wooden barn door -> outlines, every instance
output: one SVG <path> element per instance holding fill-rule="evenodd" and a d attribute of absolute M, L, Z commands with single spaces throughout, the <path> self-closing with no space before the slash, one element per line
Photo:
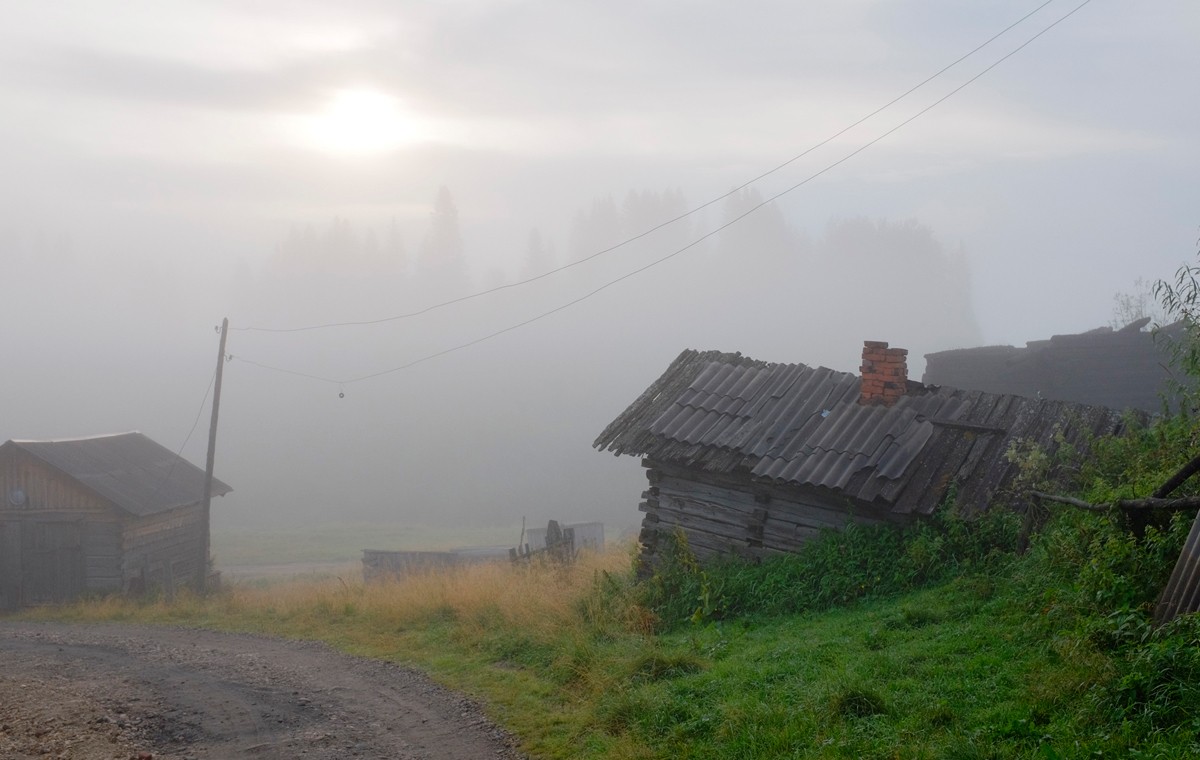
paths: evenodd
<path fill-rule="evenodd" d="M 13 611 L 20 607 L 22 575 L 21 562 L 21 522 L 14 520 L 0 520 L 0 611 Z"/>
<path fill-rule="evenodd" d="M 81 521 L 28 521 L 23 522 L 21 529 L 22 603 L 26 605 L 53 603 L 71 600 L 80 594 L 84 587 L 84 581 Z"/>

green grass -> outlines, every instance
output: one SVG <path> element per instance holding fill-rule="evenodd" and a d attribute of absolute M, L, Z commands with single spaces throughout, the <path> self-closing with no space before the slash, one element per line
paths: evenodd
<path fill-rule="evenodd" d="M 1031 688 L 1059 668 L 1052 652 L 1022 630 L 1022 612 L 1005 593 L 981 600 L 974 584 L 954 581 L 923 591 L 845 609 L 746 624 L 713 625 L 668 635 L 662 644 L 702 653 L 710 664 L 703 672 L 679 677 L 655 687 L 635 686 L 624 697 L 642 705 L 627 729 L 648 741 L 656 737 L 660 756 L 710 758 L 804 757 L 1022 757 L 1055 739 L 1046 732 L 1048 717 L 1035 715 Z"/>
<path fill-rule="evenodd" d="M 1111 708 L 1107 695 L 1120 684 L 1122 657 L 1047 622 L 1047 614 L 1034 607 L 1023 569 L 1033 558 L 944 581 L 917 591 L 809 613 L 743 617 L 652 631 L 653 613 L 640 606 L 622 556 L 609 555 L 568 571 L 552 569 L 517 570 L 501 564 L 378 586 L 309 581 L 270 589 L 234 588 L 206 599 L 177 598 L 174 604 L 107 600 L 30 616 L 183 624 L 323 640 L 347 652 L 415 665 L 447 684 L 483 698 L 494 718 L 517 733 L 533 756 L 552 758 L 855 758 L 1194 757 L 1200 750 L 1189 722 L 1159 730 Z"/>

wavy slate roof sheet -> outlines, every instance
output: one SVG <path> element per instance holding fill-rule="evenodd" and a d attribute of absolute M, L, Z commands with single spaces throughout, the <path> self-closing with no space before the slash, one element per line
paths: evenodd
<path fill-rule="evenodd" d="M 32 441 L 13 440 L 4 445 L 18 448 L 80 483 L 127 512 L 141 517 L 178 507 L 198 503 L 204 499 L 205 472 L 139 432 L 127 433 L 66 440 Z M 230 487 L 214 477 L 213 496 L 222 496 L 231 491 Z"/>
<path fill-rule="evenodd" d="M 1120 430 L 1121 417 L 1106 408 L 908 383 L 908 393 L 892 407 L 859 405 L 859 376 L 801 364 L 772 364 L 729 353 L 687 351 L 594 441 L 596 448 L 670 462 L 710 472 L 742 473 L 752 480 L 829 490 L 897 512 L 929 513 L 941 500 L 952 482 L 958 484 L 960 504 L 979 510 L 1012 480 L 1016 467 L 1003 456 L 1013 438 L 1030 438 L 1052 449 L 1056 432 L 1079 446 L 1091 436 Z"/>

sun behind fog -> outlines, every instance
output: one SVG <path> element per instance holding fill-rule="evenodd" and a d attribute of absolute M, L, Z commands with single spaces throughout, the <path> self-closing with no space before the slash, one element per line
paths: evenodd
<path fill-rule="evenodd" d="M 366 89 L 345 89 L 333 93 L 323 110 L 314 116 L 304 119 L 306 141 L 313 147 L 327 152 L 343 154 L 369 154 L 387 152 L 415 141 L 418 137 L 415 119 L 396 98 L 376 90 Z"/>

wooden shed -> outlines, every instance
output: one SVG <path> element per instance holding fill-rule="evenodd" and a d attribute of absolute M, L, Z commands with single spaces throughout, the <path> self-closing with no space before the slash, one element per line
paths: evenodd
<path fill-rule="evenodd" d="M 865 343 L 861 376 L 820 367 L 762 362 L 734 353 L 684 351 L 651 386 L 602 432 L 593 445 L 602 450 L 643 457 L 649 484 L 639 508 L 645 512 L 640 539 L 646 554 L 653 555 L 664 538 L 682 530 L 699 559 L 727 554 L 752 559 L 773 553 L 793 551 L 826 528 L 841 528 L 850 523 L 901 523 L 932 512 L 954 488 L 959 507 L 968 512 L 982 510 L 1011 487 L 1019 466 L 1004 456 L 1015 440 L 1029 440 L 1050 451 L 1065 442 L 1081 448 L 1091 437 L 1121 430 L 1122 415 L 1103 407 L 925 385 L 907 380 L 907 352 L 882 342 Z"/>
<path fill-rule="evenodd" d="M 74 439 L 38 441 L 12 440 L 0 446 L 0 610 L 12 610 L 23 606 L 68 601 L 84 593 L 135 592 L 154 587 L 172 587 L 195 578 L 205 550 L 208 527 L 204 519 L 204 472 L 139 432 Z M 232 489 L 214 478 L 212 495 L 224 495 Z"/>

